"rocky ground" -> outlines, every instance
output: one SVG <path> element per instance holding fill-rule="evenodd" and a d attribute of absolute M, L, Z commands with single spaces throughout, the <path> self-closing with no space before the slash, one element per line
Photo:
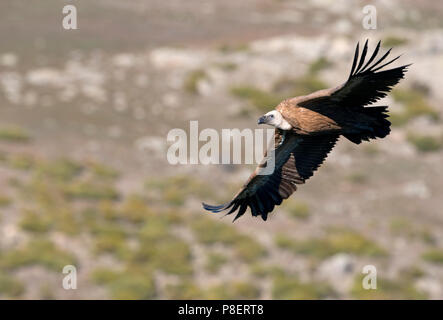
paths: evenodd
<path fill-rule="evenodd" d="M 374 2 L 378 13 L 378 30 L 364 30 L 361 25 L 362 9 L 367 2 L 315 0 L 310 2 L 263 0 L 208 2 L 203 5 L 198 1 L 133 1 L 127 4 L 112 0 L 92 1 L 90 5 L 78 4 L 80 30 L 64 31 L 60 27 L 62 2 L 53 0 L 38 8 L 23 1 L 0 5 L 0 100 L 0 297 L 5 298 L 116 298 L 139 299 L 164 298 L 254 298 L 301 299 L 353 298 L 362 299 L 443 298 L 443 219 L 441 208 L 443 140 L 442 109 L 443 32 L 440 17 L 443 6 L 433 1 Z M 381 104 L 390 105 L 392 132 L 387 138 L 356 146 L 342 138 L 319 171 L 265 222 L 246 215 L 236 222 L 203 212 L 199 202 L 220 203 L 229 199 L 249 175 L 253 167 L 244 165 L 171 165 L 166 161 L 167 134 L 173 127 L 189 131 L 189 120 L 199 120 L 199 128 L 256 128 L 256 118 L 282 99 L 339 84 L 347 78 L 356 42 L 369 38 L 371 47 L 382 39 L 384 51 L 393 46 L 393 54 L 403 54 L 398 64 L 413 63 L 404 81 Z M 78 269 L 78 290 L 62 289 L 62 268 L 71 263 Z M 361 283 L 364 265 L 377 266 L 378 290 L 363 290 Z"/>

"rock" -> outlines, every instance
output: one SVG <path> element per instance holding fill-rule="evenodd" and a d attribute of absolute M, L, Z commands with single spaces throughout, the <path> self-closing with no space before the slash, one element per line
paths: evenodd
<path fill-rule="evenodd" d="M 150 54 L 150 60 L 153 65 L 157 68 L 161 69 L 168 68 L 195 68 L 199 66 L 202 62 L 204 57 L 201 53 L 191 50 L 178 49 L 168 48 L 160 48 L 153 50 Z"/>
<path fill-rule="evenodd" d="M 425 278 L 420 278 L 416 283 L 416 288 L 420 291 L 428 295 L 430 299 L 440 299 L 443 294 L 443 289 L 441 284 L 439 280 L 435 278 L 431 277 L 423 277 Z"/>
<path fill-rule="evenodd" d="M 115 66 L 124 68 L 128 68 L 134 66 L 136 63 L 136 58 L 134 55 L 130 54 L 123 53 L 121 54 L 116 55 L 112 58 L 112 62 Z"/>
<path fill-rule="evenodd" d="M 406 184 L 403 188 L 403 194 L 407 196 L 416 197 L 422 199 L 426 199 L 430 197 L 430 193 L 429 189 L 425 183 L 424 181 L 414 181 Z"/>
<path fill-rule="evenodd" d="M 349 289 L 352 284 L 354 276 L 355 263 L 354 259 L 351 255 L 347 254 L 337 254 L 323 261 L 320 265 L 318 269 L 318 277 L 331 283 L 332 286 L 340 293 L 346 293 Z"/>
<path fill-rule="evenodd" d="M 0 56 L 0 63 L 2 66 L 9 67 L 13 67 L 17 65 L 18 59 L 16 55 L 12 53 L 6 53 Z"/>

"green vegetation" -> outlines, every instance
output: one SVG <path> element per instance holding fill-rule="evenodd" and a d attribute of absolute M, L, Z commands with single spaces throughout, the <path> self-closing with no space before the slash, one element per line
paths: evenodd
<path fill-rule="evenodd" d="M 10 270 L 30 265 L 41 265 L 53 271 L 60 272 L 65 265 L 75 264 L 75 258 L 65 250 L 62 250 L 58 248 L 51 242 L 47 240 L 36 238 L 38 239 L 33 239 L 23 248 L 12 250 L 2 253 L 0 261 L 0 269 L 6 270 Z"/>
<path fill-rule="evenodd" d="M 362 146 L 362 149 L 367 155 L 372 156 L 378 155 L 380 152 L 380 150 L 377 145 L 373 144 L 366 144 Z"/>
<path fill-rule="evenodd" d="M 404 277 L 402 277 L 397 280 L 388 279 L 377 277 L 377 289 L 364 289 L 362 283 L 364 276 L 358 275 L 355 279 L 353 286 L 350 292 L 353 298 L 357 299 L 372 300 L 376 300 L 381 299 L 381 300 L 404 299 L 425 299 L 427 296 L 419 292 L 414 288 L 412 279 Z"/>
<path fill-rule="evenodd" d="M 328 87 L 328 85 L 324 82 L 317 76 L 314 74 L 308 74 L 296 80 L 294 84 L 295 91 L 293 95 L 293 96 L 306 95 L 319 90 L 324 89 Z"/>
<path fill-rule="evenodd" d="M 198 241 L 206 245 L 221 243 L 227 245 L 232 245 L 241 240 L 241 236 L 235 231 L 235 229 L 221 222 L 215 222 L 211 219 L 206 217 L 202 217 L 191 222 L 191 227 L 194 232 L 196 237 Z"/>
<path fill-rule="evenodd" d="M 53 221 L 49 216 L 45 215 L 41 215 L 36 212 L 32 210 L 25 210 L 22 216 L 20 223 L 20 227 L 24 230 L 31 232 L 39 233 L 43 233 L 47 232 L 51 229 L 53 225 Z"/>
<path fill-rule="evenodd" d="M 422 256 L 422 258 L 426 261 L 438 264 L 443 264 L 443 250 L 434 248 L 426 251 Z"/>
<path fill-rule="evenodd" d="M 6 126 L 0 128 L 0 140 L 11 142 L 28 142 L 30 139 L 30 135 L 23 129 L 17 126 Z"/>
<path fill-rule="evenodd" d="M 104 285 L 116 280 L 120 273 L 112 269 L 102 267 L 94 270 L 90 275 L 92 280 L 96 283 L 102 285 Z"/>
<path fill-rule="evenodd" d="M 206 269 L 208 272 L 213 273 L 217 273 L 219 270 L 228 260 L 226 256 L 221 254 L 215 253 L 209 253 L 207 256 Z"/>
<path fill-rule="evenodd" d="M 188 280 L 186 280 L 179 283 L 180 284 L 168 285 L 166 288 L 166 295 L 167 299 L 175 299 L 188 300 L 203 299 L 205 294 L 202 289 L 197 286 L 196 284 Z"/>
<path fill-rule="evenodd" d="M 333 64 L 328 59 L 324 57 L 321 57 L 319 58 L 310 64 L 309 69 L 309 73 L 311 74 L 315 74 L 325 69 L 330 68 Z"/>
<path fill-rule="evenodd" d="M 67 198 L 71 199 L 88 200 L 114 200 L 118 199 L 119 195 L 117 191 L 113 187 L 106 184 L 87 181 L 79 181 L 65 186 L 64 190 L 64 194 Z"/>
<path fill-rule="evenodd" d="M 391 35 L 383 39 L 382 42 L 383 47 L 391 48 L 405 45 L 407 44 L 409 40 L 405 38 Z"/>
<path fill-rule="evenodd" d="M 130 254 L 126 242 L 125 236 L 121 234 L 115 234 L 104 234 L 96 236 L 94 240 L 94 249 L 95 253 L 100 254 L 108 253 L 117 255 L 120 258 L 124 258 Z"/>
<path fill-rule="evenodd" d="M 183 205 L 186 199 L 190 197 L 209 198 L 214 196 L 211 186 L 204 182 L 190 176 L 182 175 L 175 176 L 166 177 L 159 179 L 151 179 L 145 183 L 145 188 L 152 192 L 156 192 L 158 198 L 162 197 L 162 201 L 166 200 L 167 204 L 174 206 L 179 206 Z"/>
<path fill-rule="evenodd" d="M 37 176 L 52 179 L 50 180 L 62 181 L 66 182 L 71 181 L 79 175 L 84 170 L 84 166 L 79 163 L 73 161 L 73 160 L 63 158 L 55 160 L 41 163 L 36 171 Z"/>
<path fill-rule="evenodd" d="M 255 240 L 249 237 L 245 236 L 240 236 L 234 246 L 234 251 L 237 257 L 241 260 L 247 262 L 253 262 L 263 257 L 267 254 L 266 250 Z"/>
<path fill-rule="evenodd" d="M 35 160 L 33 156 L 26 154 L 12 154 L 7 157 L 7 165 L 11 168 L 19 170 L 28 170 L 32 169 L 35 164 Z"/>
<path fill-rule="evenodd" d="M 119 172 L 115 169 L 109 166 L 105 165 L 101 163 L 93 162 L 88 163 L 88 165 L 92 173 L 96 178 L 101 179 L 108 180 L 112 180 L 116 179 L 119 175 Z M 81 169 L 81 167 L 77 166 L 77 169 Z"/>
<path fill-rule="evenodd" d="M 233 71 L 237 69 L 238 67 L 239 66 L 235 63 L 231 62 L 220 62 L 222 63 L 217 63 L 216 66 L 225 71 Z"/>
<path fill-rule="evenodd" d="M 220 52 L 225 53 L 229 53 L 241 51 L 245 51 L 249 50 L 249 48 L 248 44 L 244 43 L 240 44 L 223 44 L 218 48 Z"/>
<path fill-rule="evenodd" d="M 334 294 L 333 290 L 327 285 L 322 283 L 308 283 L 300 281 L 297 276 L 293 275 L 289 275 L 282 272 L 282 273 L 275 275 L 273 280 L 272 299 L 292 300 L 309 299 L 309 300 L 318 299 L 332 298 Z"/>
<path fill-rule="evenodd" d="M 134 251 L 129 259 L 129 263 L 135 265 L 144 265 L 148 266 L 152 269 L 158 269 L 164 272 L 181 275 L 188 275 L 192 274 L 193 270 L 191 262 L 192 257 L 190 248 L 187 243 L 171 234 L 164 234 L 163 237 L 159 237 L 154 239 L 140 237 L 141 242 L 139 248 Z"/>
<path fill-rule="evenodd" d="M 307 74 L 296 79 L 284 78 L 277 81 L 274 85 L 272 90 L 268 91 L 251 86 L 236 86 L 231 88 L 231 94 L 239 98 L 247 100 L 261 112 L 269 110 L 278 105 L 283 100 L 290 97 L 309 94 L 315 91 L 327 88 L 327 84 L 318 77 L 318 72 L 331 66 L 331 63 L 324 57 L 313 62 L 310 66 Z"/>
<path fill-rule="evenodd" d="M 91 273 L 91 278 L 96 284 L 103 285 L 109 289 L 109 292 L 112 299 L 133 300 L 152 299 L 156 297 L 156 290 L 152 272 L 152 270 L 148 269 L 140 270 L 142 269 L 127 269 L 120 271 L 118 271 L 106 268 L 97 268 Z"/>
<path fill-rule="evenodd" d="M 308 204 L 304 202 L 300 201 L 288 201 L 288 203 L 285 207 L 291 217 L 298 219 L 305 220 L 310 217 L 310 210 Z"/>
<path fill-rule="evenodd" d="M 253 276 L 260 278 L 265 278 L 273 276 L 279 275 L 283 272 L 281 268 L 279 266 L 269 265 L 264 265 L 260 263 L 255 263 L 251 265 L 250 271 Z"/>
<path fill-rule="evenodd" d="M 352 183 L 357 184 L 364 184 L 367 180 L 368 179 L 367 175 L 363 172 L 360 172 L 356 171 L 351 173 L 346 176 L 346 179 Z"/>
<path fill-rule="evenodd" d="M 112 299 L 125 300 L 142 300 L 153 299 L 156 293 L 154 281 L 152 277 L 144 274 L 135 274 L 127 273 L 118 277 L 112 282 L 108 284 L 111 296 Z"/>
<path fill-rule="evenodd" d="M 282 101 L 283 97 L 280 95 L 274 94 L 254 87 L 246 86 L 239 86 L 231 88 L 231 94 L 239 98 L 244 99 L 248 101 L 258 109 L 261 111 L 267 111 L 278 105 Z"/>
<path fill-rule="evenodd" d="M 322 259 L 338 253 L 343 252 L 359 255 L 374 256 L 381 256 L 385 255 L 385 251 L 376 244 L 357 233 L 350 230 L 339 230 L 330 232 L 323 238 L 316 238 L 298 241 L 292 239 L 282 234 L 276 236 L 275 240 L 278 247 L 292 251 L 296 254 L 312 256 L 312 257 Z"/>
<path fill-rule="evenodd" d="M 400 126 L 405 124 L 414 118 L 421 116 L 426 116 L 434 120 L 438 120 L 439 116 L 438 112 L 429 104 L 425 96 L 422 92 L 418 90 L 413 88 L 405 89 L 398 88 L 393 90 L 392 93 L 394 100 L 404 105 L 404 110 L 401 112 L 391 113 L 389 119 L 394 126 Z"/>
<path fill-rule="evenodd" d="M 390 222 L 390 230 L 394 235 L 405 236 L 412 238 L 417 238 L 428 244 L 434 244 L 436 241 L 435 237 L 432 234 L 429 229 L 424 226 L 417 225 L 412 223 L 403 217 L 395 217 Z"/>
<path fill-rule="evenodd" d="M 429 152 L 438 151 L 442 149 L 443 147 L 443 137 L 438 137 L 427 135 L 420 135 L 414 134 L 410 133 L 412 134 L 408 134 L 407 138 L 409 142 L 413 144 L 418 151 L 423 152 Z"/>
<path fill-rule="evenodd" d="M 230 282 L 219 285 L 209 288 L 206 292 L 206 299 L 238 300 L 245 299 L 258 299 L 260 296 L 260 290 L 254 285 L 250 283 L 242 282 Z"/>
<path fill-rule="evenodd" d="M 11 198 L 8 198 L 10 197 L 4 195 L 0 195 L 0 208 L 4 207 L 8 207 L 11 203 L 12 202 Z"/>
<path fill-rule="evenodd" d="M 207 74 L 204 70 L 198 69 L 199 70 L 195 70 L 188 74 L 188 75 L 184 82 L 184 90 L 185 90 L 190 93 L 194 94 L 198 93 L 198 83 L 202 80 L 207 78 Z"/>
<path fill-rule="evenodd" d="M 16 298 L 20 296 L 24 291 L 24 286 L 20 281 L 16 280 L 10 276 L 4 274 L 0 274 L 0 296 L 4 295 L 11 298 Z"/>

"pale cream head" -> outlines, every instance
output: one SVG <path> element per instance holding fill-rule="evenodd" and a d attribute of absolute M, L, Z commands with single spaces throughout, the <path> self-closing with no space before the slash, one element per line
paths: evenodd
<path fill-rule="evenodd" d="M 283 117 L 280 112 L 276 110 L 272 110 L 261 117 L 259 118 L 258 123 L 259 124 L 267 124 L 283 130 L 290 130 L 292 127 Z"/>

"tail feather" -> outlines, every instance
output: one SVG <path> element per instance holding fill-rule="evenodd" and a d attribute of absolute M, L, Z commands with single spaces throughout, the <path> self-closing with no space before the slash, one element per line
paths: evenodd
<path fill-rule="evenodd" d="M 354 143 L 359 144 L 363 141 L 367 141 L 370 139 L 383 138 L 387 136 L 390 132 L 390 127 L 391 123 L 386 119 L 389 115 L 387 113 L 387 106 L 378 106 L 374 107 L 369 107 L 363 108 L 361 112 L 368 117 L 369 121 L 363 128 L 359 129 L 359 132 L 355 132 L 343 134 L 347 139 Z"/>

